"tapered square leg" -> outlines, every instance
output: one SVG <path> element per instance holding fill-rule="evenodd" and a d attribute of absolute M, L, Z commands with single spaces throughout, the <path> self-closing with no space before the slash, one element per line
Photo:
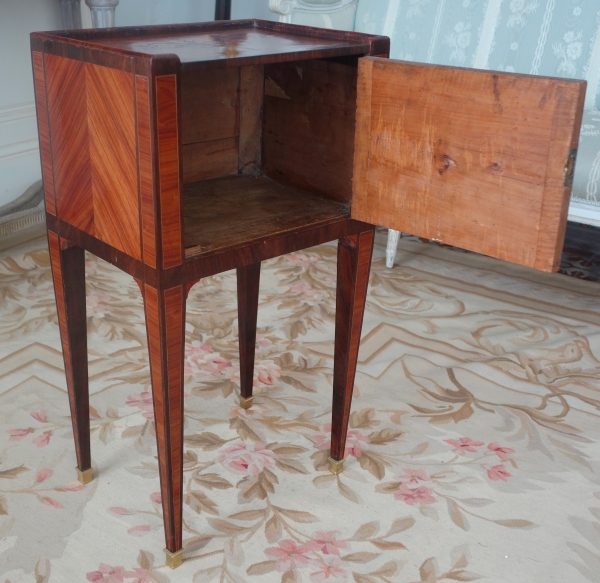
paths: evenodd
<path fill-rule="evenodd" d="M 89 483 L 91 478 L 90 426 L 87 345 L 85 270 L 84 249 L 73 246 L 62 248 L 64 242 L 53 231 L 48 231 L 48 237 L 52 271 L 68 390 L 78 469 Z"/>
<path fill-rule="evenodd" d="M 183 286 L 179 286 L 165 290 L 157 289 L 145 284 L 143 290 L 149 350 L 152 388 L 158 449 L 158 455 L 166 548 L 172 556 L 173 563 L 181 559 L 182 541 L 183 465 L 183 415 L 184 411 L 183 392 L 184 339 L 185 321 L 185 298 Z"/>
<path fill-rule="evenodd" d="M 256 333 L 260 275 L 261 264 L 257 263 L 237 268 L 238 321 L 239 335 L 240 370 L 240 406 L 245 409 L 251 408 L 253 398 L 253 384 L 256 342 Z"/>
<path fill-rule="evenodd" d="M 339 240 L 338 246 L 336 320 L 334 363 L 333 398 L 331 447 L 329 462 L 330 471 L 337 474 L 342 471 L 343 462 L 351 405 L 360 339 L 367 292 L 374 239 L 374 229 Z"/>

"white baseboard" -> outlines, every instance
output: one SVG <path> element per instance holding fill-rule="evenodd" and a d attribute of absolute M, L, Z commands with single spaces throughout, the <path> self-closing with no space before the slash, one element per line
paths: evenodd
<path fill-rule="evenodd" d="M 0 108 L 0 207 L 22 195 L 24 191 L 41 178 L 41 174 L 35 105 L 32 101 Z"/>
<path fill-rule="evenodd" d="M 571 201 L 569 208 L 568 219 L 571 221 L 600 227 L 600 206 L 588 205 L 588 204 Z"/>

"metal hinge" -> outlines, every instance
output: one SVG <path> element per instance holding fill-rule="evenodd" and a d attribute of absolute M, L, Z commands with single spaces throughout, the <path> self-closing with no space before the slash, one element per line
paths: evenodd
<path fill-rule="evenodd" d="M 570 152 L 568 156 L 567 161 L 565 165 L 564 172 L 565 176 L 564 185 L 568 187 L 572 186 L 573 182 L 575 163 L 577 155 L 577 148 L 573 148 Z"/>

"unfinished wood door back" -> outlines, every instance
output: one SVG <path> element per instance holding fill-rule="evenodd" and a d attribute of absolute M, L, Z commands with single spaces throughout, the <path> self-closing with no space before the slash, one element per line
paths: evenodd
<path fill-rule="evenodd" d="M 573 152 L 578 142 L 586 84 L 582 81 L 439 66 L 367 57 L 359 61 L 357 123 L 354 166 L 352 217 L 361 220 L 545 271 L 557 271 L 564 239 L 573 168 Z"/>

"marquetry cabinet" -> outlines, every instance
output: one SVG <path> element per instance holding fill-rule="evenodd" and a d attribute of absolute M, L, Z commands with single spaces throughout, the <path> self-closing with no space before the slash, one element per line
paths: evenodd
<path fill-rule="evenodd" d="M 31 42 L 49 243 L 80 479 L 91 480 L 85 302 L 84 249 L 134 276 L 144 297 L 168 563 L 176 567 L 182 555 L 183 418 L 183 364 L 186 297 L 192 285 L 206 276 L 237 268 L 242 406 L 251 406 L 260 261 L 331 240 L 339 240 L 330 470 L 341 472 L 369 273 L 375 223 L 546 271 L 556 270 L 560 257 L 585 88 L 585 82 L 389 61 L 389 38 L 256 21 L 237 21 L 195 24 L 31 34 Z"/>

